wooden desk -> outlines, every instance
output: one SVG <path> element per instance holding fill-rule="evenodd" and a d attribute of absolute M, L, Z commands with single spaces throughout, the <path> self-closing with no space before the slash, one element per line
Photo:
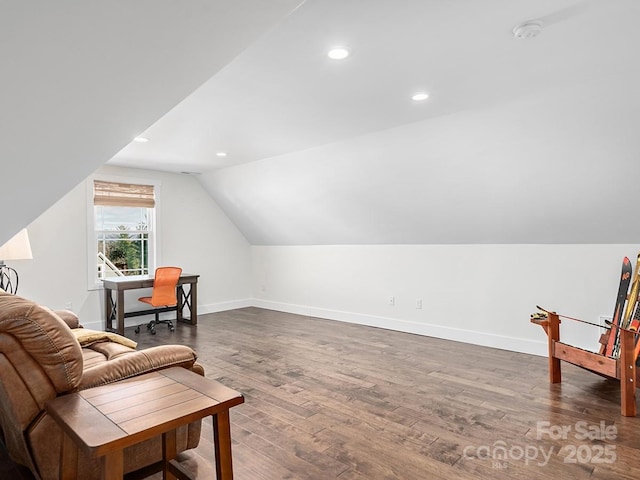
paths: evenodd
<path fill-rule="evenodd" d="M 216 476 L 218 480 L 229 480 L 233 479 L 229 409 L 244 402 L 244 398 L 240 393 L 181 367 L 174 367 L 118 382 L 58 397 L 46 404 L 47 411 L 64 431 L 61 453 L 60 480 L 76 479 L 77 470 L 77 447 L 82 448 L 92 456 L 101 458 L 103 480 L 123 479 L 123 449 L 158 435 L 162 434 L 163 460 L 156 467 L 163 470 L 163 479 L 190 479 L 187 472 L 174 460 L 176 456 L 176 428 L 211 415 L 213 420 L 214 445 L 216 464 Z"/>
<path fill-rule="evenodd" d="M 124 336 L 124 319 L 129 317 L 153 313 L 155 310 L 141 310 L 124 313 L 124 294 L 126 290 L 149 288 L 153 287 L 154 277 L 149 275 L 138 275 L 134 276 L 114 277 L 103 279 L 104 291 L 106 330 L 112 331 Z M 192 325 L 197 325 L 197 284 L 199 275 L 182 273 L 177 286 L 177 295 L 178 303 L 176 313 L 176 321 Z M 185 307 L 189 310 L 189 318 L 183 318 L 183 311 Z M 189 284 L 189 291 L 185 293 L 183 286 Z M 112 328 L 114 319 L 116 323 L 116 328 Z M 116 294 L 115 301 L 112 294 L 113 290 Z"/>

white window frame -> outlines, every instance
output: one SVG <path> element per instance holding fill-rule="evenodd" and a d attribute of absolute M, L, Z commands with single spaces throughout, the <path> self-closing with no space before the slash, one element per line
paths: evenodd
<path fill-rule="evenodd" d="M 149 270 L 150 274 L 154 272 L 157 265 L 161 264 L 160 226 L 161 190 L 161 181 L 159 180 L 137 177 L 129 177 L 95 174 L 86 179 L 87 205 L 87 261 L 87 280 L 88 290 L 97 290 L 103 288 L 103 282 L 96 276 L 96 264 L 98 252 L 98 241 L 96 233 L 94 197 L 94 180 L 144 185 L 150 185 L 154 186 L 155 204 L 152 214 L 149 219 L 150 226 L 148 247 L 149 249 L 148 256 Z"/>

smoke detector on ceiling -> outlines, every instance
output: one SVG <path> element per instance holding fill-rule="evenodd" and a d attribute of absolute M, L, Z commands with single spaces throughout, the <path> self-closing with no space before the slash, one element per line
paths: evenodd
<path fill-rule="evenodd" d="M 537 36 L 541 33 L 542 29 L 542 24 L 538 22 L 526 22 L 517 26 L 513 30 L 513 35 L 517 38 L 525 38 L 523 39 L 533 38 Z"/>

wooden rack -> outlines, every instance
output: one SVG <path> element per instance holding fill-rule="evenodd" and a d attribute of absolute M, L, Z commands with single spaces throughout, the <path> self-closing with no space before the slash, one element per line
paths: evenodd
<path fill-rule="evenodd" d="M 560 342 L 560 316 L 554 312 L 547 312 L 547 318 L 531 318 L 531 322 L 542 326 L 548 337 L 549 383 L 561 383 L 561 360 L 580 367 L 607 378 L 620 380 L 621 396 L 621 415 L 633 417 L 637 415 L 636 398 L 636 387 L 638 380 L 636 364 L 637 355 L 635 342 L 635 338 L 638 332 L 620 328 L 620 355 L 619 359 L 608 357 L 600 353 L 595 353 Z M 606 341 L 607 335 L 603 335 L 602 341 Z M 610 329 L 609 334 L 615 334 Z"/>

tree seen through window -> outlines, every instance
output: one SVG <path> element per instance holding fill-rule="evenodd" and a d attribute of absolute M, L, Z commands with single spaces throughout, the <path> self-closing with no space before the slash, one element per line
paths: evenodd
<path fill-rule="evenodd" d="M 149 232 L 148 209 L 141 207 L 96 206 L 96 228 L 98 259 L 98 278 L 118 276 L 141 275 L 149 273 Z"/>

